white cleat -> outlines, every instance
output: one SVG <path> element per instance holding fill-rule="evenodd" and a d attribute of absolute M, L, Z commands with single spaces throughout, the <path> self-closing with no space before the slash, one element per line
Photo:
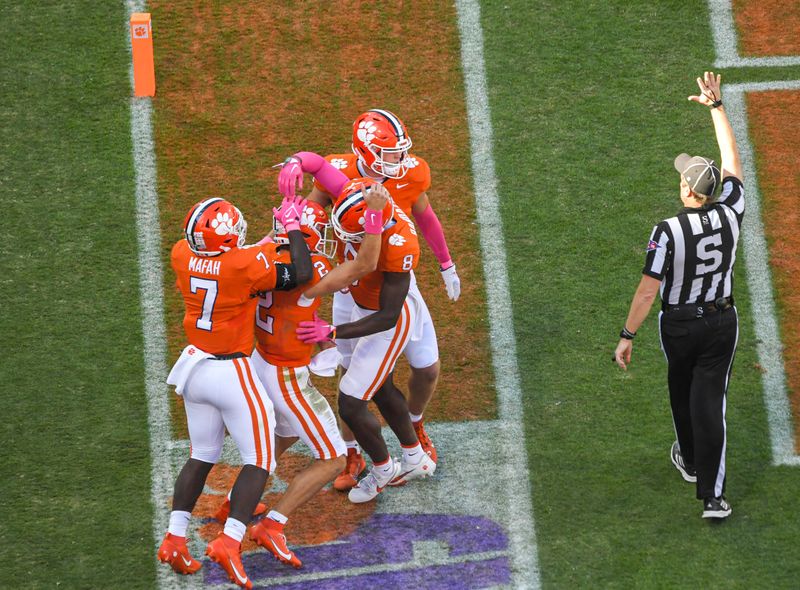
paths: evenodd
<path fill-rule="evenodd" d="M 378 494 L 382 492 L 387 483 L 391 481 L 400 473 L 401 465 L 395 461 L 393 472 L 388 478 L 380 478 L 373 467 L 367 475 L 362 479 L 349 491 L 348 498 L 353 503 L 362 503 L 370 501 L 377 497 Z"/>
<path fill-rule="evenodd" d="M 394 487 L 404 485 L 408 482 L 413 480 L 426 478 L 432 476 L 436 469 L 437 464 L 433 460 L 428 454 L 422 453 L 420 462 L 413 464 L 402 462 L 400 465 L 400 470 L 397 476 L 390 481 L 387 485 Z"/>

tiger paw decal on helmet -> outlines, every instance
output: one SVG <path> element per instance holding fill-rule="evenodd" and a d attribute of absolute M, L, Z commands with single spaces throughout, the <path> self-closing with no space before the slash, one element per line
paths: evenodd
<path fill-rule="evenodd" d="M 374 138 L 378 128 L 373 121 L 361 121 L 358 126 L 357 132 L 357 136 L 360 141 L 366 143 L 371 143 Z"/>
<path fill-rule="evenodd" d="M 211 220 L 210 224 L 217 235 L 227 235 L 233 232 L 233 221 L 229 213 L 225 212 L 226 213 L 217 213 L 216 218 Z"/>
<path fill-rule="evenodd" d="M 202 256 L 215 256 L 234 248 L 244 246 L 246 237 L 247 224 L 240 210 L 225 199 L 217 197 L 204 200 L 197 203 L 190 209 L 184 221 L 184 234 L 191 250 L 196 254 Z"/>
<path fill-rule="evenodd" d="M 412 143 L 405 126 L 399 118 L 391 112 L 380 109 L 374 109 L 364 113 L 358 117 L 354 123 L 353 130 L 352 149 L 364 166 L 376 173 L 388 178 L 402 178 L 406 173 L 409 167 L 406 162 Z"/>

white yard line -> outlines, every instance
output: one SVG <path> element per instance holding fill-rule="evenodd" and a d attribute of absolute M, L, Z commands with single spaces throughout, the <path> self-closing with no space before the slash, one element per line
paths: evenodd
<path fill-rule="evenodd" d="M 151 121 L 152 103 L 150 98 L 131 98 L 131 132 L 135 173 L 136 219 L 139 261 L 140 297 L 142 312 L 145 385 L 148 409 L 151 465 L 151 500 L 153 507 L 153 556 L 155 560 L 155 550 L 168 526 L 168 512 L 164 501 L 171 495 L 174 477 L 171 458 L 171 433 L 170 412 L 166 382 L 166 340 L 163 299 L 163 275 L 161 257 L 161 238 L 156 177 L 156 164 Z M 184 588 L 184 586 L 170 568 L 157 567 L 157 586 L 162 589 Z M 127 0 L 125 4 L 128 18 L 125 24 L 130 48 L 129 20 L 131 13 L 145 11 L 145 2 Z M 133 89 L 133 70 L 131 64 L 130 73 L 131 88 Z"/>
<path fill-rule="evenodd" d="M 504 513 L 503 522 L 508 523 L 514 588 L 539 588 L 540 580 L 528 465 L 523 424 L 522 394 L 518 365 L 502 223 L 493 156 L 493 133 L 488 100 L 479 5 L 478 0 L 456 0 L 461 43 L 461 55 L 465 84 L 467 112 L 470 133 L 473 179 L 488 305 L 491 344 L 500 421 L 504 423 L 505 444 L 501 452 L 506 456 L 494 465 L 500 472 L 492 475 L 503 479 L 507 494 L 505 505 L 500 507 Z"/>
<path fill-rule="evenodd" d="M 712 23 L 712 28 L 717 58 L 714 64 L 716 68 L 721 68 L 755 66 L 765 66 L 769 67 L 782 66 L 800 65 L 800 56 L 743 57 L 739 55 L 737 46 L 738 40 L 732 9 L 731 0 L 708 0 L 708 4 Z"/>
<path fill-rule="evenodd" d="M 370 566 L 356 567 L 328 572 L 316 572 L 312 574 L 301 574 L 290 577 L 279 577 L 258 580 L 255 585 L 261 587 L 267 587 L 275 585 L 298 584 L 305 582 L 314 582 L 327 579 L 340 579 L 346 577 L 350 578 L 361 575 L 397 572 L 413 569 L 414 566 L 419 567 L 446 566 L 464 564 L 472 562 L 478 562 L 505 557 L 505 553 L 501 551 L 493 551 L 454 557 L 448 557 L 440 559 L 417 559 L 409 563 L 389 563 Z M 232 583 L 229 587 L 236 588 Z"/>
<path fill-rule="evenodd" d="M 747 207 L 742 234 L 749 289 L 751 297 L 753 322 L 757 336 L 757 351 L 760 363 L 764 370 L 762 376 L 774 465 L 800 465 L 800 456 L 796 455 L 793 423 L 788 399 L 782 345 L 775 307 L 768 253 L 761 213 L 761 200 L 752 144 L 749 139 L 745 98 L 745 93 L 772 90 L 800 90 L 800 81 L 724 85 L 723 93 L 726 109 L 730 117 L 739 148 L 743 167 Z"/>

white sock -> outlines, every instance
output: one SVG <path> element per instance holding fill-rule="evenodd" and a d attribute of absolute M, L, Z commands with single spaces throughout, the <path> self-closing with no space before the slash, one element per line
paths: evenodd
<path fill-rule="evenodd" d="M 243 523 L 233 518 L 229 517 L 226 521 L 224 528 L 224 534 L 240 542 L 242 541 L 246 531 L 246 525 Z"/>
<path fill-rule="evenodd" d="M 382 480 L 386 480 L 392 476 L 394 472 L 394 459 L 390 456 L 388 460 L 384 463 L 379 465 L 377 464 L 374 465 L 374 469 L 376 473 Z"/>
<path fill-rule="evenodd" d="M 267 515 L 267 517 L 279 523 L 284 525 L 287 523 L 288 519 L 286 516 L 272 509 Z"/>
<path fill-rule="evenodd" d="M 419 422 L 421 419 L 422 421 L 423 413 L 418 414 L 414 414 L 410 412 L 409 411 L 409 416 L 412 422 Z"/>
<path fill-rule="evenodd" d="M 352 440 L 354 441 L 345 441 L 346 447 L 348 449 L 355 449 L 355 450 L 357 454 L 361 454 L 361 450 L 357 442 L 358 441 Z"/>
<path fill-rule="evenodd" d="M 171 511 L 168 532 L 175 536 L 186 537 L 187 531 L 191 516 L 191 512 L 181 511 Z"/>
<path fill-rule="evenodd" d="M 413 464 L 417 464 L 422 459 L 423 451 L 420 443 L 418 443 L 412 447 L 408 447 L 402 446 L 402 452 L 403 462 Z"/>

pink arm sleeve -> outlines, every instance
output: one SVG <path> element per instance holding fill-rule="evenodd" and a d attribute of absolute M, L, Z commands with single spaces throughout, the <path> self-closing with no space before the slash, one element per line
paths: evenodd
<path fill-rule="evenodd" d="M 328 162 L 321 156 L 312 152 L 299 152 L 293 155 L 301 160 L 301 165 L 304 172 L 311 174 L 324 186 L 327 192 L 331 194 L 335 198 L 339 195 L 342 189 L 349 179 L 346 175 Z"/>
<path fill-rule="evenodd" d="M 438 261 L 442 270 L 443 270 L 453 265 L 441 224 L 438 218 L 430 205 L 421 213 L 414 216 L 416 222 Z"/>

